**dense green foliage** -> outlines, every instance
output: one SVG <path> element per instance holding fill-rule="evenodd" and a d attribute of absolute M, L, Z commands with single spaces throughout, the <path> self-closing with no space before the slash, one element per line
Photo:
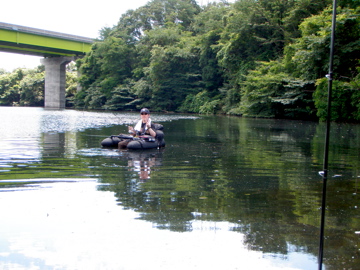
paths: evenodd
<path fill-rule="evenodd" d="M 100 31 L 101 39 L 93 44 L 91 52 L 76 62 L 81 75 L 79 81 L 83 89 L 73 97 L 70 103 L 79 108 L 121 110 L 136 110 L 144 106 L 149 107 L 154 111 L 171 111 L 197 113 L 222 113 L 245 116 L 302 119 L 324 119 L 326 115 L 327 80 L 325 76 L 329 71 L 329 63 L 332 16 L 332 0 L 239 0 L 230 5 L 225 1 L 201 7 L 193 0 L 153 0 L 138 9 L 128 11 L 120 17 L 118 24 L 111 28 L 105 28 Z M 359 0 L 338 0 L 334 68 L 334 91 L 333 121 L 360 121 L 359 89 L 360 33 Z M 11 102 L 13 88 L 6 88 L 6 99 L 1 98 L 2 105 Z"/>
<path fill-rule="evenodd" d="M 10 73 L 3 72 L 0 76 L 0 105 L 21 106 L 42 106 L 44 97 L 44 66 L 40 66 L 35 69 L 23 69 L 19 68 Z"/>
<path fill-rule="evenodd" d="M 16 69 L 12 72 L 7 72 L 3 70 L 0 70 L 0 106 L 44 106 L 44 93 L 45 75 L 44 66 L 41 65 L 34 69 L 28 69 L 20 68 Z M 66 80 L 66 105 L 69 107 L 73 106 L 74 102 L 74 97 L 77 90 L 77 75 L 76 68 L 74 64 L 67 65 Z"/>

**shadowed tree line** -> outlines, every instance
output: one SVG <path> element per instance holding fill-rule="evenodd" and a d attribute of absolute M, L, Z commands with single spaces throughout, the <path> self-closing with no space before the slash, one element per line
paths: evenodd
<path fill-rule="evenodd" d="M 149 107 L 154 111 L 168 111 L 211 114 L 217 113 L 258 117 L 324 120 L 326 113 L 327 80 L 325 76 L 328 72 L 332 9 L 332 0 L 281 0 L 239 0 L 234 3 L 221 2 L 200 6 L 193 0 L 153 0 L 135 10 L 130 10 L 121 16 L 117 25 L 100 29 L 100 39 L 93 44 L 91 51 L 84 58 L 77 60 L 77 67 L 82 75 L 78 78 L 83 90 L 69 95 L 69 105 L 78 108 L 116 110 L 136 110 L 142 107 Z M 360 34 L 359 0 L 339 0 L 338 5 L 334 68 L 333 121 L 360 121 L 360 82 L 359 78 Z M 1 78 L 11 76 L 5 73 L 0 79 L 1 104 L 8 105 L 25 103 L 20 100 L 15 102 L 8 97 L 10 90 L 2 82 Z M 30 106 L 36 103 L 27 102 Z"/>

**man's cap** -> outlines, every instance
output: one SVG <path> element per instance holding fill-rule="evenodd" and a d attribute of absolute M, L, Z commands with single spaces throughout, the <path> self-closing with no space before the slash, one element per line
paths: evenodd
<path fill-rule="evenodd" d="M 141 113 L 145 113 L 150 114 L 150 113 L 149 109 L 145 108 L 142 108 L 140 112 Z"/>

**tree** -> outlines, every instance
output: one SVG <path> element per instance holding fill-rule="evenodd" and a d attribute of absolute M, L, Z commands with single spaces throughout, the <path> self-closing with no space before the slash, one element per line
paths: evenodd
<path fill-rule="evenodd" d="M 354 100 L 358 95 L 357 91 L 359 88 L 356 82 L 359 72 L 360 40 L 360 29 L 359 8 L 355 9 L 342 8 L 338 9 L 336 32 L 334 62 L 333 68 L 335 81 L 334 84 L 334 105 L 331 119 L 338 121 L 350 121 L 358 119 L 358 106 Z M 331 37 L 332 10 L 329 8 L 324 10 L 321 14 L 306 19 L 301 25 L 302 37 L 289 47 L 288 55 L 286 57 L 288 65 L 293 70 L 293 74 L 303 79 L 316 81 L 317 88 L 314 97 L 315 104 L 318 110 L 318 116 L 323 120 L 326 114 L 323 104 L 326 91 L 324 76 L 328 73 L 329 53 L 330 35 Z"/>
<path fill-rule="evenodd" d="M 78 75 L 77 68 L 74 62 L 72 62 L 66 66 L 66 91 L 65 89 L 66 94 L 66 107 L 74 107 L 75 103 L 75 96 L 78 90 Z"/>
<path fill-rule="evenodd" d="M 44 66 L 39 66 L 34 69 L 25 69 L 19 68 L 10 73 L 5 73 L 2 75 L 0 75 L 0 105 L 13 106 L 43 106 L 44 102 L 44 83 L 45 81 Z"/>
<path fill-rule="evenodd" d="M 321 100 L 324 94 L 324 84 L 320 79 L 328 73 L 328 64 L 331 22 L 331 0 L 238 0 L 234 4 L 220 3 L 213 3 L 201 8 L 192 0 L 154 0 L 135 10 L 130 10 L 121 16 L 118 24 L 111 28 L 101 29 L 101 39 L 93 44 L 92 51 L 77 63 L 81 74 L 80 80 L 83 90 L 76 94 L 76 104 L 87 108 L 123 110 L 149 106 L 154 111 L 181 111 L 201 113 L 226 113 L 251 116 L 314 119 L 316 108 L 320 118 L 323 114 Z M 339 109 L 338 118 L 343 120 L 358 119 L 357 89 L 359 69 L 359 9 L 356 4 L 359 0 L 339 0 L 336 47 L 334 66 L 336 85 L 341 91 L 336 93 L 339 105 L 334 108 L 350 108 L 348 112 L 343 109 Z M 316 88 L 317 93 L 312 96 Z"/>
<path fill-rule="evenodd" d="M 354 88 L 350 85 L 341 81 L 334 80 L 332 85 L 333 89 L 332 93 L 331 116 L 331 121 L 345 122 L 349 122 L 356 121 L 360 120 L 360 107 L 359 102 L 360 94 L 360 85 Z M 317 114 L 320 120 L 325 121 L 327 118 L 327 99 L 328 81 L 325 77 L 321 79 L 317 80 L 317 87 L 316 91 L 314 95 L 315 104 L 317 109 Z"/>
<path fill-rule="evenodd" d="M 20 98 L 19 105 L 24 106 L 44 106 L 44 98 L 45 78 L 45 74 L 43 66 L 42 68 L 38 69 L 31 70 L 27 70 L 26 74 L 19 83 L 20 89 Z"/>
<path fill-rule="evenodd" d="M 310 80 L 315 80 L 324 76 L 328 73 L 329 54 L 329 50 L 331 34 L 332 16 L 332 7 L 324 10 L 321 14 L 307 18 L 300 26 L 302 36 L 289 46 L 286 57 L 288 65 L 294 70 L 294 74 L 299 77 Z M 341 76 L 351 77 L 356 71 L 357 61 L 360 54 L 360 43 L 359 39 L 360 33 L 358 16 L 356 16 L 357 11 L 349 9 L 339 9 L 338 12 L 336 30 L 336 42 L 335 46 L 336 50 L 334 56 L 334 72 Z"/>
<path fill-rule="evenodd" d="M 230 8 L 228 4 L 219 3 L 217 4 L 209 4 L 201 13 L 196 16 L 192 26 L 193 30 L 197 35 L 200 52 L 199 64 L 202 70 L 202 79 L 208 94 L 212 98 L 220 94 L 219 89 L 223 86 L 224 78 L 223 68 L 219 64 L 217 57 L 217 54 L 219 50 L 218 42 L 219 42 L 224 24 L 223 18 L 229 11 Z"/>
<path fill-rule="evenodd" d="M 20 89 L 19 82 L 23 79 L 24 75 L 24 70 L 19 68 L 15 70 L 11 73 L 6 73 L 2 75 L 0 75 L 0 104 L 9 106 L 18 105 L 20 101 Z"/>
<path fill-rule="evenodd" d="M 177 110 L 187 95 L 200 92 L 201 88 L 201 76 L 198 64 L 198 55 L 194 52 L 190 37 L 184 39 L 181 43 L 182 46 L 165 46 L 167 47 L 154 46 L 152 50 L 152 55 L 150 65 L 147 70 L 152 86 L 152 93 L 149 100 L 144 104 L 148 105 L 156 110 L 162 110 L 172 111 Z"/>
<path fill-rule="evenodd" d="M 174 24 L 180 26 L 185 30 L 189 30 L 190 25 L 193 20 L 194 16 L 200 12 L 200 8 L 197 4 L 195 0 L 152 0 L 145 5 L 135 10 L 130 10 L 121 16 L 118 24 L 113 31 L 113 35 L 117 35 L 117 33 L 121 33 L 127 35 L 132 42 L 135 42 L 141 39 L 145 32 L 160 27 L 165 27 L 169 24 Z"/>
<path fill-rule="evenodd" d="M 233 111 L 245 116 L 260 117 L 285 118 L 309 120 L 315 118 L 315 109 L 312 100 L 312 94 L 314 90 L 312 81 L 305 81 L 291 76 L 286 69 L 285 65 L 280 61 L 271 61 L 269 62 L 263 62 L 259 63 L 257 68 L 249 72 L 243 84 L 242 90 L 243 90 L 241 103 L 239 108 Z"/>
<path fill-rule="evenodd" d="M 132 76 L 132 66 L 134 55 L 134 46 L 129 46 L 124 39 L 111 36 L 104 40 L 105 41 L 95 43 L 92 50 L 84 59 L 78 60 L 77 65 L 79 66 L 81 75 L 79 81 L 83 88 L 82 93 L 76 93 L 76 106 L 86 106 L 90 104 L 92 109 L 96 105 L 98 109 L 105 105 L 106 101 L 112 98 L 113 91 L 116 87 L 124 82 L 128 78 Z M 84 103 L 82 99 L 88 95 L 92 96 L 87 98 L 88 102 Z"/>
<path fill-rule="evenodd" d="M 284 19 L 284 27 L 286 31 L 286 39 L 291 42 L 291 39 L 295 38 L 299 38 L 301 36 L 301 32 L 299 26 L 303 21 L 305 19 L 314 15 L 318 14 L 324 10 L 324 9 L 332 4 L 332 0 L 302 0 L 298 1 L 293 1 L 293 7 L 289 11 L 287 15 Z"/>
<path fill-rule="evenodd" d="M 277 61 L 261 63 L 247 74 L 241 86 L 242 91 L 240 106 L 232 110 L 232 112 L 249 116 L 276 117 L 285 117 L 305 119 L 314 119 L 316 109 L 318 118 L 324 119 L 326 115 L 327 86 L 325 76 L 328 70 L 332 9 L 328 8 L 319 14 L 306 19 L 300 24 L 301 37 L 285 47 L 285 56 Z M 358 105 L 356 101 L 358 96 L 356 78 L 358 78 L 360 49 L 359 42 L 359 21 L 356 10 L 344 9 L 339 9 L 336 31 L 337 35 L 334 69 L 335 78 L 334 85 L 334 105 L 332 115 L 334 121 L 351 121 L 359 118 Z M 315 95 L 311 96 L 316 88 Z"/>
<path fill-rule="evenodd" d="M 241 100 L 241 85 L 246 78 L 247 73 L 254 68 L 257 61 L 268 61 L 275 60 L 282 56 L 284 47 L 288 41 L 284 21 L 294 4 L 294 1 L 270 1 L 242 0 L 235 2 L 233 7 L 224 18 L 225 27 L 222 32 L 218 47 L 217 58 L 226 75 L 227 87 L 222 87 L 225 94 L 225 111 L 235 111 L 238 104 Z"/>
<path fill-rule="evenodd" d="M 80 82 L 84 90 L 76 95 L 77 103 L 78 106 L 91 106 L 91 108 L 107 106 L 107 108 L 121 107 L 118 102 L 125 96 L 127 104 L 130 97 L 138 101 L 140 100 L 130 92 L 129 85 L 137 85 L 135 82 L 147 76 L 144 72 L 150 65 L 151 53 L 154 45 L 165 46 L 174 42 L 173 38 L 178 40 L 180 30 L 189 28 L 194 16 L 201 10 L 194 0 L 154 0 L 136 10 L 130 10 L 121 17 L 118 24 L 112 29 L 103 29 L 102 34 L 103 40 L 94 44 L 91 51 L 83 60 L 79 60 L 78 64 L 81 74 Z M 132 92 L 138 92 L 140 88 L 138 88 Z M 148 82 L 150 78 L 145 78 Z"/>

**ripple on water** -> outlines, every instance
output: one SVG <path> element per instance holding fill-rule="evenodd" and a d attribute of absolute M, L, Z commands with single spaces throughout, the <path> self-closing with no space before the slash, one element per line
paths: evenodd
<path fill-rule="evenodd" d="M 64 183 L 92 182 L 96 183 L 98 179 L 90 178 L 37 178 L 33 179 L 15 179 L 1 180 L 0 185 L 0 192 L 11 192 L 16 191 L 33 190 L 50 187 L 45 184 Z"/>

